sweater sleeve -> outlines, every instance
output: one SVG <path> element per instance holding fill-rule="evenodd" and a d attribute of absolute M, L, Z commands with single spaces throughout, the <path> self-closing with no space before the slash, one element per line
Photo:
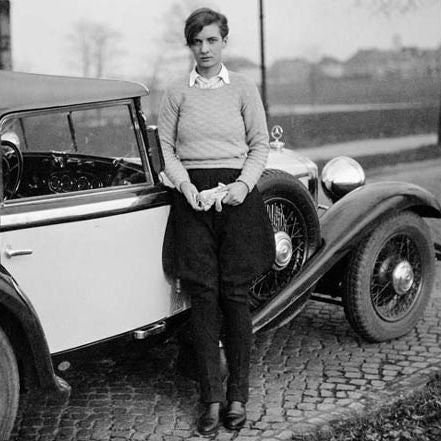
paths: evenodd
<path fill-rule="evenodd" d="M 185 169 L 176 153 L 175 146 L 177 134 L 177 129 L 179 114 L 179 104 L 176 96 L 173 93 L 171 88 L 165 92 L 161 102 L 158 118 L 158 128 L 165 164 L 165 173 L 168 178 L 175 186 L 179 190 L 182 183 L 190 180 L 187 170 Z"/>
<path fill-rule="evenodd" d="M 242 108 L 242 114 L 244 121 L 246 133 L 246 143 L 248 144 L 249 150 L 247 157 L 238 180 L 244 182 L 251 191 L 259 179 L 265 167 L 269 153 L 269 138 L 264 108 L 256 85 L 247 80 L 247 87 L 243 89 Z"/>

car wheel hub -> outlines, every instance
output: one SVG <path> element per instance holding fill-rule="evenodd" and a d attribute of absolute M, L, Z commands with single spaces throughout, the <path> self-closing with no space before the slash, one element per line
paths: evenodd
<path fill-rule="evenodd" d="M 411 264 L 407 260 L 403 260 L 397 264 L 393 270 L 392 275 L 392 281 L 395 291 L 400 295 L 404 295 L 409 291 L 413 284 L 414 280 L 414 273 Z"/>
<path fill-rule="evenodd" d="M 279 231 L 275 233 L 275 242 L 276 254 L 275 261 L 273 267 L 276 270 L 283 270 L 289 263 L 292 257 L 293 252 L 292 245 L 291 237 L 287 233 L 283 231 Z"/>

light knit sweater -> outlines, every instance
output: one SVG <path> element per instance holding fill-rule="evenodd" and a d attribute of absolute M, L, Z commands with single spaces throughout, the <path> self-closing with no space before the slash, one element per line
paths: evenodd
<path fill-rule="evenodd" d="M 165 161 L 165 174 L 178 189 L 184 181 L 190 181 L 187 169 L 204 168 L 227 168 L 242 169 L 238 179 L 246 184 L 250 191 L 256 184 L 265 166 L 269 151 L 269 141 L 264 109 L 256 85 L 241 74 L 230 71 L 230 83 L 214 89 L 202 89 L 195 87 L 190 87 L 188 77 L 176 81 L 167 90 L 162 100 L 158 120 L 159 133 Z"/>

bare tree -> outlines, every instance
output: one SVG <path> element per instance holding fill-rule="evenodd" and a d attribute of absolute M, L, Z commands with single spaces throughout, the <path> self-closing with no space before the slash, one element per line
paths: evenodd
<path fill-rule="evenodd" d="M 369 9 L 375 13 L 383 14 L 389 16 L 395 13 L 399 13 L 404 14 L 410 13 L 421 7 L 429 6 L 435 4 L 439 2 L 439 0 L 355 0 L 356 5 L 362 6 Z"/>
<path fill-rule="evenodd" d="M 79 67 L 83 76 L 102 77 L 106 74 L 116 60 L 121 54 L 118 45 L 121 39 L 121 35 L 106 24 L 92 22 L 83 20 L 74 25 L 72 33 L 68 35 L 68 40 L 70 44 L 70 48 L 76 63 Z"/>
<path fill-rule="evenodd" d="M 209 2 L 206 1 L 202 3 L 201 0 L 186 0 L 185 2 L 177 1 L 171 5 L 162 18 L 163 26 L 163 30 L 157 39 L 154 44 L 159 51 L 157 56 L 153 63 L 153 66 L 148 84 L 152 92 L 150 101 L 152 108 L 157 109 L 161 95 L 159 91 L 161 87 L 161 83 L 167 75 L 167 73 L 180 68 L 175 61 L 180 59 L 183 63 L 182 67 L 192 68 L 193 58 L 186 45 L 184 34 L 184 29 L 185 21 L 191 12 L 199 7 L 206 6 L 210 7 Z M 152 61 L 150 56 L 149 58 L 150 66 Z M 210 6 L 215 9 L 214 5 Z"/>

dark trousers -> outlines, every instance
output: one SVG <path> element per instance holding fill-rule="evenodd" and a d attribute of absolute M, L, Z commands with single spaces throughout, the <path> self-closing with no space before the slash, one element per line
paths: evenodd
<path fill-rule="evenodd" d="M 248 284 L 241 286 L 220 286 L 208 283 L 197 284 L 193 282 L 183 281 L 183 287 L 191 296 L 192 305 L 191 314 L 191 323 L 194 347 L 198 367 L 201 392 L 201 401 L 207 403 L 224 401 L 224 395 L 220 367 L 220 359 L 219 340 L 223 340 L 228 367 L 227 394 L 226 398 L 230 401 L 240 401 L 245 403 L 248 399 L 248 384 L 251 344 L 251 320 L 248 302 Z"/>
<path fill-rule="evenodd" d="M 248 383 L 252 329 L 248 298 L 248 287 L 252 279 L 270 268 L 274 258 L 274 235 L 260 194 L 255 187 L 247 196 L 243 203 L 237 206 L 223 205 L 223 212 L 216 212 L 213 206 L 208 212 L 199 212 L 192 209 L 182 194 L 175 192 L 171 214 L 167 243 L 173 242 L 175 275 L 181 279 L 183 288 L 191 296 L 191 322 L 195 351 L 200 373 L 201 397 L 202 402 L 218 402 L 224 399 L 220 370 L 219 339 L 223 338 L 229 373 L 227 388 L 227 400 L 246 402 L 248 398 Z M 200 191 L 217 186 L 219 182 L 226 184 L 233 182 L 241 171 L 228 169 L 200 170 L 189 170 L 191 180 Z"/>

